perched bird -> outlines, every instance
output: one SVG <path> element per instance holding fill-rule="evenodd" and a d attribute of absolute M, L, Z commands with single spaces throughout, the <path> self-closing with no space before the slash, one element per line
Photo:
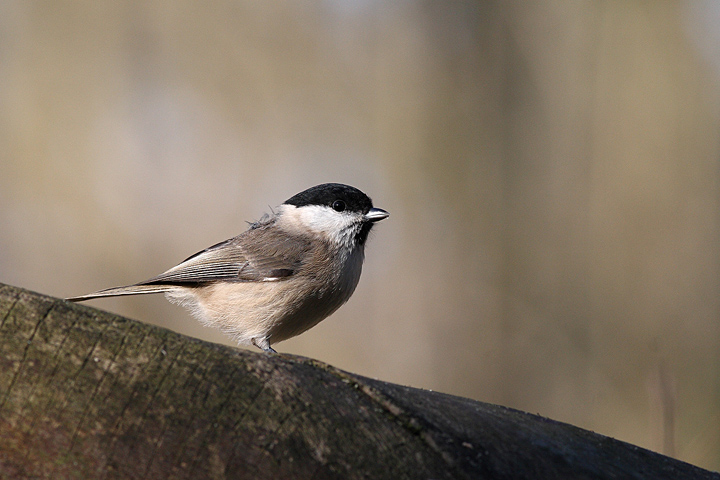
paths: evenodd
<path fill-rule="evenodd" d="M 133 285 L 112 288 L 66 300 L 81 301 L 102 297 L 157 293 L 164 293 L 171 302 L 185 306 L 204 325 L 216 327 L 241 344 L 252 344 L 267 352 L 275 352 L 271 345 L 302 333 L 329 316 L 350 298 L 360 279 L 366 241 L 373 224 L 388 217 L 389 213 L 373 206 L 371 199 L 361 191 L 348 185 L 329 183 L 310 188 L 290 198 L 270 214 L 266 214 L 241 234 L 197 253 L 176 266 L 153 278 Z"/>

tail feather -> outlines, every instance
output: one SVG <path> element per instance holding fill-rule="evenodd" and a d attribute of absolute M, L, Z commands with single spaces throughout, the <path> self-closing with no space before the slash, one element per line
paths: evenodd
<path fill-rule="evenodd" d="M 67 301 L 78 302 L 97 298 L 130 295 L 161 293 L 171 290 L 174 287 L 165 285 L 131 285 L 129 286 L 117 287 L 106 289 L 85 295 L 67 298 L 66 299 Z"/>

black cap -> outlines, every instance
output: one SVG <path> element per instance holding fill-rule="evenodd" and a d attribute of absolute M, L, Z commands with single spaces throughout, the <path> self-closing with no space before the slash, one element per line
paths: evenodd
<path fill-rule="evenodd" d="M 315 186 L 308 189 L 295 195 L 283 203 L 299 207 L 313 205 L 326 206 L 341 212 L 345 210 L 367 214 L 373 206 L 371 199 L 361 191 L 351 186 L 335 183 L 328 183 Z"/>

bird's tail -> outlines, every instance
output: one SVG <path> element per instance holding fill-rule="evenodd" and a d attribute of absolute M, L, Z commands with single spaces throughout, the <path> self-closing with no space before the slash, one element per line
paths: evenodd
<path fill-rule="evenodd" d="M 160 293 L 166 292 L 172 289 L 172 286 L 164 285 L 131 285 L 129 286 L 117 287 L 106 289 L 85 295 L 67 298 L 68 301 L 76 302 L 88 300 L 96 298 L 129 295 Z"/>

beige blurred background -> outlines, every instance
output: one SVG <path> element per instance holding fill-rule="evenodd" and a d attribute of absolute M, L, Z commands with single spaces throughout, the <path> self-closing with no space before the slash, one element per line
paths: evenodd
<path fill-rule="evenodd" d="M 360 287 L 345 308 L 306 334 L 277 346 L 280 351 L 314 357 L 355 373 L 514 407 L 584 427 L 713 469 L 720 469 L 720 73 L 720 3 L 656 1 L 434 2 L 351 0 L 304 2 L 7 1 L 0 3 L 0 281 L 62 297 L 147 279 L 205 247 L 239 233 L 271 207 L 314 184 L 335 180 L 362 188 L 393 215 L 374 230 Z M 199 327 L 184 310 L 154 296 L 93 301 L 92 305 L 215 342 L 227 342 L 219 333 Z"/>

